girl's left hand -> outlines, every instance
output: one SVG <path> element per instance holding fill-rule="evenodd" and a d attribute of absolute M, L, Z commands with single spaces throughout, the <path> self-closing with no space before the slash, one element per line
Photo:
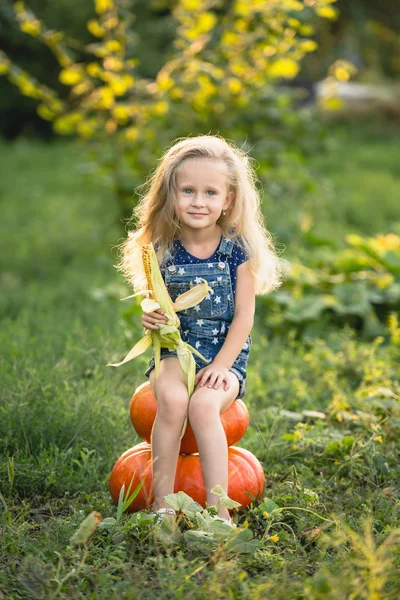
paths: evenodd
<path fill-rule="evenodd" d="M 219 389 L 221 385 L 225 382 L 224 387 L 224 391 L 228 390 L 230 386 L 229 381 L 229 370 L 222 365 L 214 362 L 210 364 L 203 368 L 196 374 L 195 379 L 195 386 L 199 385 L 199 387 L 205 386 L 208 380 L 207 388 Z"/>

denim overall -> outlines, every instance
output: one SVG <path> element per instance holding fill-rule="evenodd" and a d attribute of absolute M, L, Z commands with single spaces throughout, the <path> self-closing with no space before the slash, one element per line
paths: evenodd
<path fill-rule="evenodd" d="M 183 341 L 187 342 L 201 353 L 208 361 L 207 363 L 193 354 L 196 364 L 196 373 L 213 360 L 220 350 L 224 342 L 234 315 L 234 304 L 229 264 L 223 259 L 231 256 L 234 243 L 230 239 L 223 237 L 216 252 L 219 258 L 219 262 L 208 262 L 193 264 L 174 264 L 172 253 L 167 250 L 160 268 L 164 271 L 164 276 L 167 289 L 173 302 L 181 294 L 189 290 L 191 286 L 201 283 L 201 278 L 206 280 L 212 291 L 195 307 L 179 311 L 178 315 L 181 325 L 181 336 Z M 230 370 L 236 375 L 239 381 L 239 391 L 238 398 L 243 398 L 245 391 L 246 368 L 251 344 L 250 334 Z M 177 356 L 176 352 L 161 347 L 161 359 L 171 356 Z M 154 365 L 154 356 L 145 374 L 148 377 Z"/>

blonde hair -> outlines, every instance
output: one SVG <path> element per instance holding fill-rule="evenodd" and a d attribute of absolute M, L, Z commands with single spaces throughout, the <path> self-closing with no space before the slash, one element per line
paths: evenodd
<path fill-rule="evenodd" d="M 222 229 L 223 235 L 238 242 L 248 254 L 250 258 L 252 271 L 255 277 L 257 294 L 266 294 L 280 286 L 285 269 L 277 254 L 271 235 L 264 226 L 264 219 L 261 209 L 261 201 L 257 186 L 258 179 L 252 164 L 253 160 L 246 153 L 220 136 L 202 135 L 196 137 L 179 139 L 162 156 L 157 167 L 143 186 L 147 188 L 134 210 L 128 224 L 139 224 L 118 247 L 120 251 L 120 259 L 116 267 L 136 289 L 143 289 L 143 275 L 140 271 L 140 258 L 138 252 L 141 245 L 152 242 L 156 249 L 160 264 L 167 249 L 171 250 L 175 239 L 179 237 L 181 228 L 175 208 L 177 176 L 185 160 L 196 158 L 206 158 L 223 164 L 228 184 L 228 191 L 234 191 L 234 198 L 225 215 L 221 214 L 217 222 Z"/>

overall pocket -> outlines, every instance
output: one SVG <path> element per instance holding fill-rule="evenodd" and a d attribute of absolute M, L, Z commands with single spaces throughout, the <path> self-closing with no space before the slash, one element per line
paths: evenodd
<path fill-rule="evenodd" d="M 212 291 L 200 303 L 193 307 L 179 312 L 178 315 L 181 314 L 187 316 L 201 318 L 214 318 L 222 316 L 227 310 L 228 306 L 228 297 L 229 291 L 227 278 L 223 276 L 211 275 L 207 277 L 207 281 Z M 175 282 L 171 281 L 166 285 L 172 300 L 175 301 L 178 296 L 186 292 L 192 287 L 190 282 Z"/>

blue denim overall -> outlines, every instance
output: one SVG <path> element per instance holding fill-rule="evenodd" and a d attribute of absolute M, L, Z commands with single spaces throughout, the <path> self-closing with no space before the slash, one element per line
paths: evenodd
<path fill-rule="evenodd" d="M 199 304 L 194 307 L 180 311 L 178 315 L 181 325 L 181 336 L 183 341 L 187 342 L 208 359 L 207 363 L 193 354 L 196 364 L 196 373 L 213 360 L 220 350 L 224 342 L 234 315 L 234 304 L 229 264 L 223 259 L 232 255 L 233 241 L 223 236 L 216 252 L 219 258 L 219 262 L 206 262 L 198 264 L 174 264 L 172 253 L 167 250 L 160 268 L 164 271 L 164 275 L 166 286 L 173 301 L 181 294 L 189 290 L 191 286 L 201 283 L 200 278 L 205 279 L 212 290 Z M 245 391 L 246 369 L 251 343 L 250 334 L 230 370 L 236 375 L 239 381 L 239 391 L 238 398 L 243 398 Z M 161 359 L 171 356 L 177 356 L 176 352 L 161 347 Z M 154 357 L 152 357 L 149 367 L 144 374 L 148 377 L 154 366 Z"/>

